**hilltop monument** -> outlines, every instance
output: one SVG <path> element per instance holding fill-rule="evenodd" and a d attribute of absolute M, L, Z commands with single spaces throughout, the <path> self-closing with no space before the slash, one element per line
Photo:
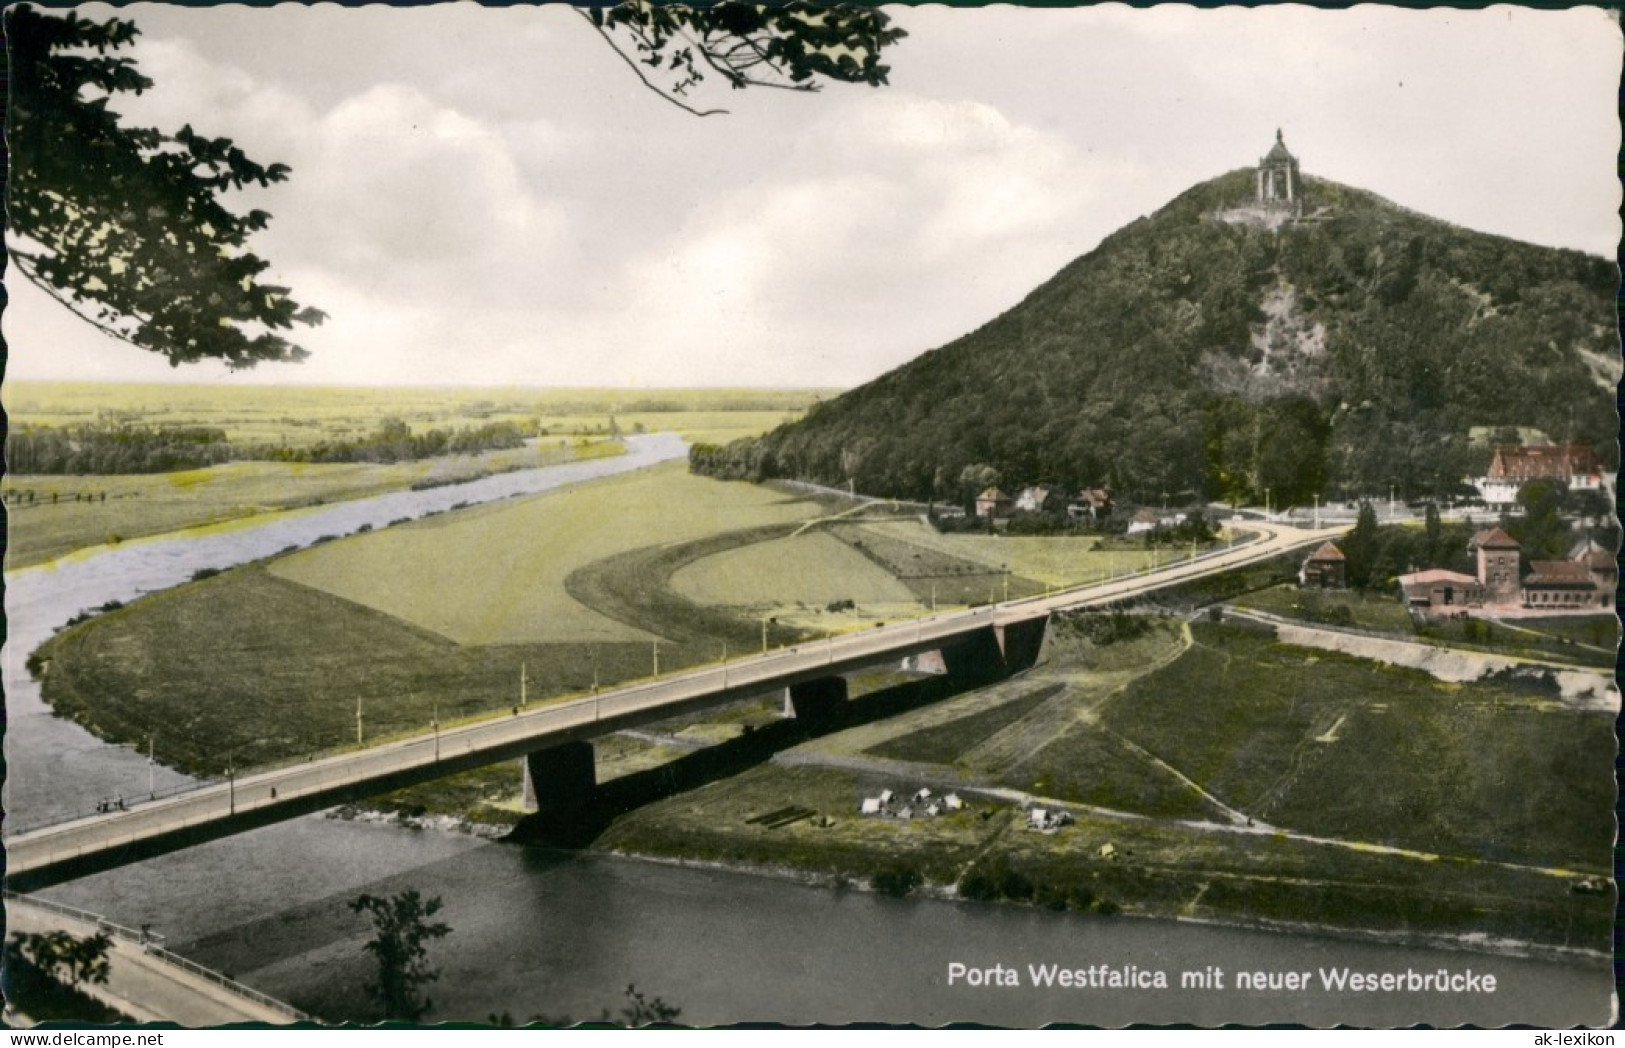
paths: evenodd
<path fill-rule="evenodd" d="M 1285 208 L 1301 213 L 1302 199 L 1302 186 L 1298 159 L 1293 156 L 1284 144 L 1283 132 L 1278 128 L 1275 143 L 1269 151 L 1259 162 L 1257 173 L 1257 203 L 1267 208 Z"/>

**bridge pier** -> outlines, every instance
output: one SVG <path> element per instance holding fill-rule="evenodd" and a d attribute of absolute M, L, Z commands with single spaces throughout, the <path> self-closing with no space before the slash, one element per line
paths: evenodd
<path fill-rule="evenodd" d="M 1048 615 L 995 625 L 995 636 L 1002 655 L 1004 672 L 1009 675 L 1031 668 L 1038 660 L 1047 630 Z"/>
<path fill-rule="evenodd" d="M 977 631 L 956 644 L 942 648 L 937 655 L 943 670 L 959 687 L 977 687 L 992 683 L 1032 667 L 1040 656 L 1048 622 L 1048 615 L 1041 615 L 1034 618 L 993 625 L 986 629 Z M 920 663 L 923 669 L 926 661 L 922 655 Z"/>
<path fill-rule="evenodd" d="M 785 689 L 783 713 L 785 717 L 817 722 L 826 721 L 833 717 L 848 697 L 847 681 L 837 675 L 794 684 Z"/>
<path fill-rule="evenodd" d="M 595 755 L 591 742 L 573 742 L 525 754 L 524 762 L 523 785 L 523 806 L 528 811 L 549 809 L 585 807 L 593 801 L 596 790 Z"/>

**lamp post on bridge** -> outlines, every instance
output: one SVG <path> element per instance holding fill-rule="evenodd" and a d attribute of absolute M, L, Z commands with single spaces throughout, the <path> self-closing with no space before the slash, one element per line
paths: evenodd
<path fill-rule="evenodd" d="M 438 706 L 436 701 L 432 707 L 432 719 L 431 724 L 434 734 L 434 759 L 437 763 L 440 759 L 440 745 L 438 715 Z"/>
<path fill-rule="evenodd" d="M 149 799 L 155 799 L 155 770 L 154 747 L 155 732 L 149 732 L 148 774 L 149 782 Z"/>
<path fill-rule="evenodd" d="M 228 753 L 227 771 L 228 781 L 228 814 L 235 815 L 235 803 L 234 782 L 235 778 L 234 763 L 234 751 Z"/>

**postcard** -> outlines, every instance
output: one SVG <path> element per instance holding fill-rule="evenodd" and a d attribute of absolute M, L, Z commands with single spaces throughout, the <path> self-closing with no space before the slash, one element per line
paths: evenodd
<path fill-rule="evenodd" d="M 6 344 L 6 1022 L 39 1023 L 908 1024 L 1601 1027 L 1614 1021 L 1616 606 L 1620 22 L 1603 9 L 1407 9 L 661 5 L 632 0 L 612 7 L 11 5 Z"/>

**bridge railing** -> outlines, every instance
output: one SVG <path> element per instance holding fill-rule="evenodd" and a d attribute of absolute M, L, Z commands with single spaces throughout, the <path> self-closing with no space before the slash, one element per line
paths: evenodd
<path fill-rule="evenodd" d="M 199 977 L 235 995 L 285 1016 L 292 1022 L 317 1022 L 314 1017 L 279 1000 L 236 981 L 219 972 L 170 951 L 163 944 L 163 937 L 150 932 L 125 926 L 96 913 L 51 900 L 7 890 L 3 894 L 7 905 L 17 904 L 45 910 L 95 927 L 98 931 L 139 946 L 144 953 Z"/>

